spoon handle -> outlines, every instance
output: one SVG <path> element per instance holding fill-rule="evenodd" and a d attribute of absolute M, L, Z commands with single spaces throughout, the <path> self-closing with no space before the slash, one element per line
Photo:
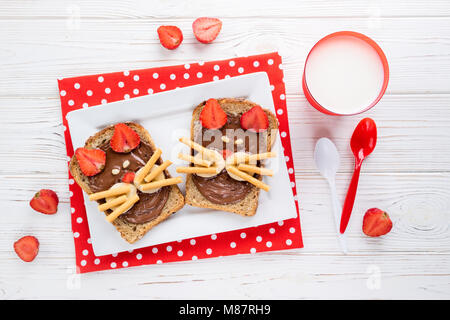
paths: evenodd
<path fill-rule="evenodd" d="M 340 234 L 339 231 L 339 215 L 341 212 L 341 208 L 337 197 L 335 184 L 334 179 L 333 180 L 329 182 L 331 193 L 333 212 L 338 239 L 341 249 L 345 255 L 348 251 L 345 238 L 345 234 Z"/>
<path fill-rule="evenodd" d="M 348 224 L 353 207 L 356 195 L 362 161 L 355 161 L 355 168 L 349 187 L 344 204 L 340 224 L 340 232 L 342 235 L 345 231 Z"/>

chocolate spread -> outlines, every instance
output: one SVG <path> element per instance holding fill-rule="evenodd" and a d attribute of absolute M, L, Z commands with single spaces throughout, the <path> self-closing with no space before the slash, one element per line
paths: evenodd
<path fill-rule="evenodd" d="M 239 181 L 234 179 L 229 176 L 226 170 L 224 170 L 216 176 L 209 178 L 204 178 L 193 174 L 193 181 L 197 188 L 205 198 L 214 203 L 219 204 L 230 204 L 242 200 L 252 189 L 254 186 L 246 181 Z"/>
<path fill-rule="evenodd" d="M 106 161 L 104 170 L 95 176 L 88 177 L 89 185 L 92 192 L 97 192 L 107 190 L 115 184 L 121 182 L 122 178 L 125 173 L 130 171 L 135 172 L 145 165 L 152 155 L 153 151 L 149 145 L 141 141 L 140 145 L 129 153 L 118 153 L 111 149 L 108 140 L 98 148 L 106 152 Z M 164 187 L 154 193 L 143 193 L 138 190 L 138 195 L 140 199 L 136 204 L 125 213 L 120 216 L 119 218 L 131 223 L 142 224 L 150 221 L 156 218 L 161 212 L 169 197 L 170 187 Z M 123 164 L 126 160 L 130 161 L 128 167 L 123 168 Z M 111 174 L 113 169 L 120 170 L 118 175 Z"/>
<path fill-rule="evenodd" d="M 221 151 L 226 149 L 235 152 L 248 152 L 254 154 L 267 151 L 267 138 L 266 134 L 257 133 L 242 129 L 240 123 L 240 115 L 227 114 L 227 123 L 221 128 L 217 130 L 212 130 L 202 127 L 194 132 L 194 141 L 201 144 L 205 147 Z M 221 173 L 214 177 L 204 178 L 194 174 L 192 177 L 194 183 L 201 194 L 210 201 L 217 204 L 231 204 L 244 199 L 247 195 L 255 186 L 246 181 L 239 181 L 231 178 L 225 169 Z M 223 141 L 221 136 L 227 136 L 229 141 Z M 239 139 L 241 143 L 236 144 Z M 258 174 L 254 176 L 258 179 Z"/>
<path fill-rule="evenodd" d="M 140 200 L 127 212 L 121 215 L 122 218 L 131 223 L 140 224 L 153 220 L 159 216 L 166 203 L 169 196 L 170 191 L 170 187 L 164 187 L 153 193 L 143 193 L 139 191 L 138 192 Z"/>

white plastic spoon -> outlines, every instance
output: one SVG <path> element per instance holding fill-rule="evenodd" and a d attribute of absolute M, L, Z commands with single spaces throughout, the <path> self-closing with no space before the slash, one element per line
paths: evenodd
<path fill-rule="evenodd" d="M 322 138 L 317 141 L 314 153 L 314 159 L 316 166 L 322 175 L 327 181 L 329 185 L 331 193 L 332 202 L 335 225 L 339 242 L 344 253 L 347 253 L 347 248 L 345 239 L 345 235 L 340 233 L 339 229 L 340 225 L 340 219 L 341 207 L 337 199 L 335 181 L 335 176 L 339 167 L 340 159 L 337 149 L 333 142 L 327 138 Z"/>

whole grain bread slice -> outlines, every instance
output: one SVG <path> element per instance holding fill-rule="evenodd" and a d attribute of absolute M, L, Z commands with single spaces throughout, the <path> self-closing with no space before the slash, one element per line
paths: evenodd
<path fill-rule="evenodd" d="M 169 197 L 160 215 L 156 218 L 144 224 L 136 224 L 125 221 L 124 219 L 118 218 L 113 222 L 113 224 L 125 240 L 130 243 L 134 243 L 140 239 L 151 229 L 158 224 L 166 219 L 172 214 L 180 210 L 184 205 L 184 197 L 177 185 L 169 186 L 170 190 Z M 111 139 L 114 131 L 114 125 L 105 128 L 89 138 L 86 142 L 84 147 L 90 149 L 95 149 L 102 145 Z M 74 179 L 83 190 L 88 194 L 93 193 L 89 187 L 88 178 L 82 172 L 75 156 L 73 156 L 70 162 L 69 169 Z M 141 141 L 145 142 L 154 150 L 156 150 L 156 145 L 146 129 L 137 123 L 125 123 L 139 134 Z M 170 177 L 169 171 L 165 170 L 166 177 Z"/>
<path fill-rule="evenodd" d="M 256 214 L 258 203 L 260 189 L 254 186 L 246 196 L 246 197 L 239 201 L 231 204 L 220 204 L 214 203 L 205 198 L 198 189 L 192 179 L 192 174 L 187 174 L 186 179 L 186 193 L 185 198 L 186 204 L 198 207 L 207 208 L 235 213 L 245 216 L 252 216 Z M 228 114 L 241 115 L 257 105 L 257 104 L 244 99 L 228 98 L 222 98 L 217 100 L 224 111 Z M 275 141 L 278 128 L 278 121 L 275 115 L 269 110 L 263 109 L 268 116 L 269 126 L 267 133 L 267 151 L 270 151 L 272 146 Z M 194 140 L 194 133 L 201 129 L 201 124 L 199 120 L 200 114 L 206 102 L 204 101 L 194 109 L 191 122 L 191 140 Z M 262 180 L 261 175 L 258 180 Z"/>

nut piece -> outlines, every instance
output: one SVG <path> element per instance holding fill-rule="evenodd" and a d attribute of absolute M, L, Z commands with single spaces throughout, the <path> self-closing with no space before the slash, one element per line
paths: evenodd
<path fill-rule="evenodd" d="M 243 143 L 243 139 L 237 139 L 235 142 L 236 145 L 239 145 Z"/>
<path fill-rule="evenodd" d="M 226 136 L 222 136 L 221 139 L 223 142 L 227 143 L 231 140 Z"/>
<path fill-rule="evenodd" d="M 115 175 L 119 174 L 120 173 L 120 169 L 115 168 L 113 169 L 112 170 L 112 174 Z"/>
<path fill-rule="evenodd" d="M 124 161 L 122 166 L 124 167 L 122 168 L 126 168 L 130 165 L 130 161 L 128 160 L 126 160 Z"/>

